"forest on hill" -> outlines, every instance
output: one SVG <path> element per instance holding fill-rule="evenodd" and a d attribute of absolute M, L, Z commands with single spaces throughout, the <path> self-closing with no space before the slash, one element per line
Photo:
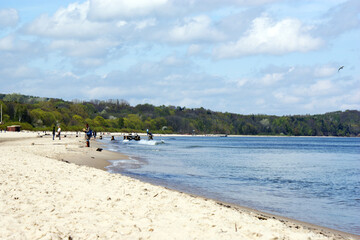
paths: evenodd
<path fill-rule="evenodd" d="M 166 106 L 155 106 L 148 104 L 141 104 L 133 106 L 124 100 L 112 100 L 102 101 L 98 100 L 84 101 L 75 100 L 70 102 L 59 99 L 29 96 L 13 93 L 15 94 L 0 94 L 0 105 L 2 105 L 2 122 L 0 129 L 5 129 L 10 125 L 21 125 L 22 130 L 51 130 L 53 126 L 60 125 L 64 131 L 81 131 L 87 122 L 93 130 L 100 132 L 106 131 L 111 132 L 145 132 L 147 128 L 154 133 L 204 134 L 264 135 L 309 136 L 360 136 L 360 112 L 356 110 L 338 111 L 329 113 L 314 115 L 275 116 L 271 115 L 245 115 L 229 113 L 216 112 L 202 108 L 189 109 L 184 107 Z"/>

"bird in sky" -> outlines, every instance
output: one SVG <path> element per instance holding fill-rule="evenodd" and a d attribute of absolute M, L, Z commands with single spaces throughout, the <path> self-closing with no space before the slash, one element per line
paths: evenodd
<path fill-rule="evenodd" d="M 342 69 L 344 68 L 344 66 L 340 66 L 342 67 L 339 67 L 338 72 Z"/>

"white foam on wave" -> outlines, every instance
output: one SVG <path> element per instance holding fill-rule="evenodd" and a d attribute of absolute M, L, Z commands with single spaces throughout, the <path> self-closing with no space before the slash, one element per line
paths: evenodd
<path fill-rule="evenodd" d="M 166 142 L 163 140 L 158 141 L 152 140 L 142 140 L 138 141 L 125 139 L 125 140 L 122 141 L 123 143 L 128 144 L 132 143 L 133 144 L 150 145 L 152 146 L 160 144 L 164 144 Z"/>
<path fill-rule="evenodd" d="M 165 143 L 165 141 L 163 140 L 159 141 L 151 140 L 141 140 L 137 143 L 145 145 L 156 145 Z"/>
<path fill-rule="evenodd" d="M 126 164 L 128 165 L 131 164 L 136 165 L 140 165 L 139 161 L 134 159 L 128 158 L 130 159 L 128 159 L 112 160 L 108 161 L 112 163 L 112 166 L 117 167 L 122 166 Z"/>
<path fill-rule="evenodd" d="M 132 169 L 139 168 L 143 163 L 138 160 L 130 158 L 128 159 L 122 159 L 114 160 L 110 160 L 111 165 L 104 167 L 111 173 L 116 173 L 122 170 L 127 169 Z"/>

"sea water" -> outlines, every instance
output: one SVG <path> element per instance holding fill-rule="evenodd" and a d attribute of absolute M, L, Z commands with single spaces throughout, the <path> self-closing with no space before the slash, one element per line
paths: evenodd
<path fill-rule="evenodd" d="M 111 173 L 120 173 L 156 184 L 162 185 L 170 188 L 252 208 L 259 210 L 355 234 L 360 234 L 360 138 L 309 137 L 193 137 L 155 137 L 155 141 L 133 141 L 123 142 L 122 140 L 112 141 L 104 139 L 108 149 L 121 152 L 130 156 L 130 160 L 124 160 L 112 161 L 112 165 L 107 168 Z"/>

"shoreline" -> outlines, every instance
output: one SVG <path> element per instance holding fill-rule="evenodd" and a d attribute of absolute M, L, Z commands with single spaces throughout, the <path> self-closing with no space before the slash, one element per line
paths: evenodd
<path fill-rule="evenodd" d="M 85 165 L 83 166 L 93 167 L 107 172 L 107 167 L 111 165 L 111 160 L 126 160 L 130 158 L 128 156 L 118 152 L 109 151 L 109 150 L 102 149 L 103 144 L 93 140 L 89 142 L 91 143 L 89 148 L 81 145 L 79 147 L 82 151 L 75 150 L 71 152 L 66 153 L 56 157 L 56 159 L 62 161 L 75 164 L 80 166 Z M 97 151 L 95 150 L 99 148 L 103 150 Z M 82 141 L 85 143 L 85 140 Z"/>
<path fill-rule="evenodd" d="M 360 239 L 360 236 L 302 222 L 296 220 L 265 213 L 256 210 L 195 195 L 181 192 L 164 187 L 140 181 L 136 179 L 124 176 L 120 174 L 111 174 L 107 172 L 105 167 L 110 165 L 110 160 L 129 157 L 119 153 L 102 150 L 100 153 L 96 149 L 102 145 L 91 140 L 91 148 L 85 148 L 85 141 L 81 138 L 68 137 L 53 141 L 50 137 L 35 138 L 37 137 L 22 138 L 18 141 L 14 138 L 9 138 L 4 141 L 0 133 L 1 148 L 5 154 L 0 158 L 3 166 L 6 162 L 14 169 L 18 168 L 17 175 L 12 174 L 8 176 L 14 178 L 23 176 L 28 169 L 23 169 L 21 165 L 15 163 L 11 166 L 13 161 L 22 161 L 17 155 L 22 154 L 23 158 L 29 160 L 26 165 L 34 163 L 39 159 L 44 166 L 38 164 L 36 167 L 41 171 L 47 167 L 43 172 L 52 171 L 53 165 L 57 165 L 57 169 L 61 172 L 63 168 L 69 169 L 63 171 L 64 176 L 56 176 L 57 179 L 69 178 L 70 182 L 76 183 L 81 188 L 94 188 L 84 196 L 93 194 L 97 195 L 97 191 L 101 191 L 113 182 L 119 181 L 119 185 L 112 185 L 103 196 L 101 202 L 94 201 L 105 209 L 96 209 L 101 213 L 107 209 L 116 209 L 116 204 L 109 208 L 104 202 L 112 201 L 113 197 L 106 196 L 118 190 L 121 186 L 122 190 L 117 192 L 118 197 L 117 201 L 128 206 L 123 211 L 132 210 L 127 208 L 134 202 L 139 201 L 139 208 L 142 209 L 144 204 L 147 206 L 140 214 L 133 208 L 132 215 L 138 215 L 138 218 L 129 225 L 125 227 L 117 226 L 123 229 L 132 228 L 131 234 L 128 235 L 124 234 L 116 236 L 130 236 L 135 237 L 146 236 L 155 239 L 159 238 L 164 239 L 170 235 L 166 234 L 185 234 L 183 228 L 187 229 L 186 233 L 193 238 L 196 236 L 201 239 L 206 239 L 205 235 L 220 239 L 232 237 L 236 237 L 242 239 L 267 239 L 260 236 L 286 236 L 290 239 L 302 239 L 310 234 L 311 239 Z M 197 221 L 195 229 L 188 224 L 198 216 L 197 207 L 209 204 L 212 205 L 207 209 L 201 209 L 207 217 L 201 221 Z M 17 216 L 21 219 L 19 224 L 22 225 L 23 218 L 9 207 L 0 205 L 0 217 L 5 212 L 15 216 L 13 221 L 17 220 Z M 97 175 L 94 181 L 105 181 L 102 179 L 113 179 L 105 184 L 95 189 L 96 184 L 88 186 L 85 181 L 91 181 L 89 174 Z M 168 228 L 169 222 L 163 221 L 163 217 L 169 210 L 171 214 L 166 219 L 177 223 L 182 222 L 182 226 L 179 231 L 172 228 Z M 204 227 L 202 222 L 207 218 L 211 218 L 217 225 L 222 225 L 221 231 L 213 231 L 215 227 L 208 226 Z M 152 219 L 141 226 L 145 212 L 151 215 L 158 210 L 159 210 Z M 135 183 L 132 188 L 137 188 L 141 192 L 129 191 L 129 187 L 123 187 L 130 183 Z M 64 230 L 63 233 L 57 232 L 58 236 L 70 236 L 69 230 Z M 82 202 L 78 202 L 74 205 L 78 208 L 87 208 L 87 205 L 82 205 Z M 244 224 L 238 219 L 244 219 L 248 220 L 254 222 L 249 225 Z M 5 213 L 5 220 L 0 220 L 1 223 L 5 223 L 5 229 L 8 229 L 8 222 Z M 222 221 L 215 221 L 211 214 L 215 213 Z M 70 186 L 66 186 L 59 192 L 69 192 Z M 278 227 L 268 233 L 264 234 L 272 225 Z M 16 197 L 12 196 L 11 201 L 7 199 L 5 193 L 5 202 L 10 204 Z M 83 194 L 76 192 L 72 192 L 73 195 L 78 195 L 79 198 L 84 198 Z M 46 186 L 51 189 L 52 185 L 44 178 Z M 53 197 L 46 195 L 46 199 L 52 203 Z M 147 225 L 148 231 L 139 232 L 136 228 L 146 229 Z M 224 232 L 225 226 L 233 230 Z M 57 225 L 57 219 L 49 222 Z M 83 236 L 79 232 L 71 236 Z M 76 178 L 82 179 L 84 183 L 76 181 Z M 232 219 L 230 228 L 227 224 L 229 224 L 228 219 Z M 66 210 L 62 218 L 67 219 Z M 255 233 L 254 235 L 247 235 L 248 231 Z M 90 220 L 87 216 L 83 216 L 85 220 Z M 109 238 L 104 232 L 103 238 Z M 6 174 L 6 167 L 1 171 Z M 38 222 L 37 215 L 33 221 Z M 14 233 L 10 231 L 8 232 L 12 237 Z M 182 219 L 184 214 L 188 218 Z M 72 172 L 69 176 L 66 171 Z M 42 187 L 35 184 L 33 187 Z M 177 196 L 176 201 L 172 196 Z M 28 184 L 24 180 L 23 185 Z M 1 191 L 4 185 L 0 185 Z M 4 199 L 4 193 L 0 197 Z M 87 228 L 80 224 L 81 228 Z M 163 229 L 159 233 L 157 229 Z M 28 202 L 31 197 L 23 196 L 28 198 Z M 194 201 L 198 204 L 192 205 Z M 121 201 L 128 198 L 128 201 Z M 56 183 L 61 185 L 61 181 Z M 129 196 L 127 194 L 139 196 Z M 145 202 L 143 198 L 148 198 Z M 24 200 L 26 206 L 30 208 Z M 1 208 L 6 208 L 4 212 Z M 101 217 L 106 219 L 106 215 Z M 99 168 L 103 171 L 98 172 Z M 16 209 L 23 208 L 18 206 Z M 179 211 L 183 214 L 178 215 Z M 96 231 L 101 232 L 100 228 Z M 270 226 L 266 225 L 271 222 Z M 131 224 L 135 223 L 136 227 Z M 10 158 L 12 162 L 8 162 Z M 148 211 L 151 207 L 152 211 Z M 129 219 L 131 215 L 127 215 Z M 121 184 L 119 179 L 122 179 Z M 55 159 L 58 163 L 54 162 Z"/>
<path fill-rule="evenodd" d="M 127 175 L 124 176 L 136 179 L 142 182 L 146 182 L 155 186 L 159 186 L 171 191 L 182 193 L 193 197 L 202 199 L 205 201 L 213 201 L 217 204 L 226 208 L 233 209 L 237 211 L 246 213 L 252 215 L 257 218 L 261 220 L 275 219 L 287 225 L 291 228 L 297 228 L 301 227 L 309 229 L 309 230 L 320 234 L 325 236 L 334 235 L 338 237 L 334 239 L 342 239 L 347 238 L 360 240 L 360 235 L 358 235 L 327 227 L 311 223 L 280 215 L 259 210 L 255 208 L 245 206 L 220 200 L 215 198 L 210 198 L 199 194 L 193 193 L 190 191 L 182 190 L 178 190 L 162 185 L 162 184 L 144 180 L 143 178 L 139 178 Z"/>
<path fill-rule="evenodd" d="M 155 186 L 159 186 L 171 191 L 182 193 L 184 193 L 195 198 L 199 198 L 205 201 L 212 201 L 221 206 L 241 212 L 243 212 L 252 215 L 260 220 L 264 221 L 270 219 L 275 219 L 287 225 L 291 228 L 296 228 L 303 227 L 320 234 L 326 236 L 331 235 L 335 235 L 339 238 L 334 239 L 344 239 L 342 238 L 356 239 L 360 240 L 360 235 L 358 235 L 326 227 L 288 217 L 283 216 L 258 210 L 255 208 L 248 207 L 233 203 L 226 202 L 215 198 L 210 198 L 184 190 L 178 190 L 148 181 L 146 181 L 143 179 L 130 176 L 126 175 L 127 176 L 138 180 L 144 182 L 151 184 Z"/>
<path fill-rule="evenodd" d="M 317 224 L 303 221 L 273 213 L 257 210 L 256 207 L 249 207 L 241 205 L 234 203 L 223 201 L 214 197 L 207 197 L 203 195 L 195 193 L 190 190 L 182 189 L 175 189 L 170 186 L 167 186 L 166 182 L 162 181 L 153 181 L 150 179 L 129 175 L 127 174 L 126 176 L 145 182 L 152 184 L 156 186 L 160 186 L 170 190 L 179 192 L 204 199 L 205 200 L 211 200 L 225 206 L 230 206 L 235 209 L 240 209 L 247 212 L 253 213 L 259 216 L 266 216 L 266 218 L 273 218 L 281 220 L 286 222 L 299 224 L 307 227 L 311 229 L 317 230 L 321 229 L 322 232 L 335 233 L 340 235 L 352 237 L 355 239 L 360 239 L 360 235 L 339 230 L 324 226 L 318 225 Z M 265 136 L 243 135 L 228 135 L 228 137 L 276 137 L 274 138 L 281 137 L 279 138 L 288 137 L 293 137 L 300 138 L 298 137 L 311 138 L 328 138 L 334 136 Z M 221 137 L 218 135 L 192 135 L 170 134 L 152 134 L 156 137 L 162 137 L 160 136 L 169 137 Z M 113 136 L 123 136 L 123 133 L 118 133 Z M 137 134 L 142 137 L 148 135 L 144 134 Z M 345 138 L 351 138 L 350 136 Z"/>

